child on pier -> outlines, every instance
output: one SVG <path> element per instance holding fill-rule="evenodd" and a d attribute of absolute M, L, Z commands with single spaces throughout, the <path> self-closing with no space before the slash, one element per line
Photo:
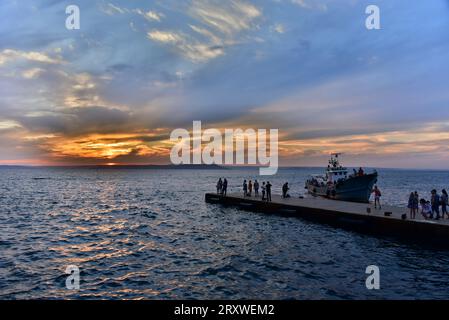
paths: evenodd
<path fill-rule="evenodd" d="M 422 216 L 426 219 L 433 218 L 431 205 L 430 201 L 426 201 L 425 199 L 421 199 L 420 201 L 421 207 L 421 212 Z"/>

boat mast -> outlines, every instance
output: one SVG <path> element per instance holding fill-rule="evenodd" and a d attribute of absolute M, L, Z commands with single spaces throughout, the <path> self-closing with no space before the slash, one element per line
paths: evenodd
<path fill-rule="evenodd" d="M 331 167 L 331 168 L 335 168 L 339 167 L 340 163 L 339 165 L 339 158 L 338 160 L 339 155 L 343 154 L 341 153 L 331 153 L 331 158 L 329 162 L 329 163 Z"/>

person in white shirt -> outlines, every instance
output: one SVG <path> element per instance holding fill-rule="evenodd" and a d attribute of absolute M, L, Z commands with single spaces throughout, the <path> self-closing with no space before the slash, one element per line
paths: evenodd
<path fill-rule="evenodd" d="M 420 201 L 421 207 L 421 213 L 425 219 L 433 218 L 432 209 L 430 201 L 426 201 L 425 199 L 421 199 Z"/>

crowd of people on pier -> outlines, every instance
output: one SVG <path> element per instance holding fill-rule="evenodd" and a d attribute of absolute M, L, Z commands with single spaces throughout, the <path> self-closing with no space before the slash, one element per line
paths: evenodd
<path fill-rule="evenodd" d="M 263 201 L 272 202 L 272 185 L 269 181 L 265 182 L 265 181 L 260 184 L 257 179 L 253 181 L 251 180 L 248 181 L 245 179 L 242 186 L 243 194 L 244 197 L 252 197 L 254 192 L 254 197 L 257 198 L 261 197 L 261 200 Z M 216 185 L 217 194 L 224 196 L 228 195 L 227 194 L 228 182 L 226 178 L 219 178 L 219 179 Z M 288 191 L 290 190 L 288 182 L 285 182 L 282 187 L 282 198 L 290 198 Z"/>
<path fill-rule="evenodd" d="M 227 194 L 228 182 L 226 178 L 219 178 L 219 179 L 216 185 L 217 194 L 223 195 L 226 196 Z"/>
<path fill-rule="evenodd" d="M 448 193 L 444 188 L 441 192 L 441 196 L 436 189 L 432 189 L 431 194 L 430 201 L 423 198 L 420 199 L 419 195 L 417 191 L 410 193 L 407 207 L 410 209 L 410 219 L 416 219 L 416 215 L 420 210 L 420 214 L 426 219 L 435 219 L 437 220 L 442 219 L 449 218 L 449 214 L 447 210 L 448 202 Z"/>
<path fill-rule="evenodd" d="M 253 184 L 252 180 L 248 180 L 250 181 L 244 180 L 243 183 L 242 188 L 244 197 L 252 197 L 253 191 L 254 189 L 254 197 L 258 198 L 260 196 L 259 191 L 260 189 L 261 193 L 261 197 L 262 201 L 272 202 L 271 201 L 271 195 L 272 185 L 269 181 L 265 182 L 259 183 L 257 179 L 256 179 Z"/>
<path fill-rule="evenodd" d="M 417 191 L 411 192 L 409 196 L 407 208 L 410 210 L 409 213 L 410 219 L 415 219 L 418 212 L 426 219 L 433 219 L 437 220 L 446 218 L 449 219 L 448 207 L 449 203 L 449 197 L 447 191 L 443 189 L 440 195 L 436 189 L 433 189 L 430 194 L 430 201 L 420 197 Z M 272 184 L 268 181 L 260 183 L 257 179 L 248 181 L 245 179 L 242 184 L 243 196 L 246 197 L 250 197 L 261 198 L 262 201 L 271 202 L 272 200 Z M 216 185 L 217 194 L 224 196 L 227 196 L 228 182 L 226 178 L 219 178 L 219 179 Z M 374 195 L 374 204 L 375 208 L 381 209 L 380 199 L 381 195 L 380 189 L 375 185 L 371 193 Z M 282 187 L 282 198 L 290 198 L 288 191 L 290 190 L 288 182 L 285 182 Z M 357 172 L 359 175 L 361 172 Z"/>

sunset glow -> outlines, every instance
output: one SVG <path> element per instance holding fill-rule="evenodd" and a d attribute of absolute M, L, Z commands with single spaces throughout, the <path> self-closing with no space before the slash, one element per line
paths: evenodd
<path fill-rule="evenodd" d="M 377 166 L 441 168 L 449 168 L 449 97 L 446 86 L 449 81 L 448 18 L 447 2 L 438 0 L 428 3 L 395 1 L 384 17 L 389 28 L 368 32 L 363 24 L 365 1 L 264 1 L 237 0 L 230 2 L 200 0 L 162 4 L 154 2 L 130 4 L 126 1 L 112 1 L 82 1 L 83 19 L 81 30 L 67 30 L 64 25 L 64 4 L 37 4 L 33 7 L 14 1 L 0 3 L 2 39 L 0 50 L 0 164 L 46 165 L 123 164 L 169 163 L 170 133 L 175 128 L 189 128 L 193 120 L 201 120 L 206 127 L 223 128 L 279 128 L 280 165 L 323 165 L 330 152 L 344 152 L 349 163 Z M 21 30 L 14 29 L 12 20 L 24 22 Z M 335 28 L 329 29 L 329 21 L 333 21 Z"/>

